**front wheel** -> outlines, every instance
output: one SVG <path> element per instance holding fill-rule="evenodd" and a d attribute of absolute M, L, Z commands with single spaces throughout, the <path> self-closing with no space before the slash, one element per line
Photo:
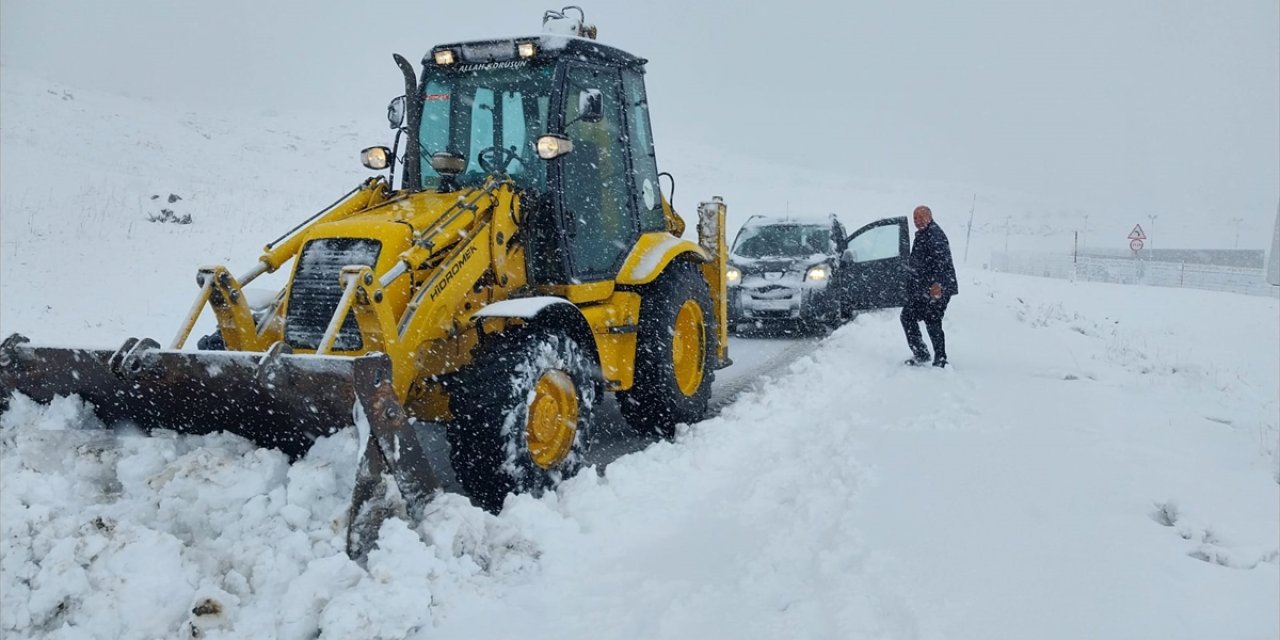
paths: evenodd
<path fill-rule="evenodd" d="M 671 438 L 677 424 L 697 422 L 704 417 L 710 400 L 710 388 L 714 375 L 709 366 L 713 360 L 715 327 L 709 288 L 695 263 L 675 262 L 657 281 L 640 289 L 641 303 L 633 387 L 617 394 L 621 413 L 634 430 Z"/>
<path fill-rule="evenodd" d="M 477 505 L 493 512 L 499 511 L 507 493 L 529 493 L 538 495 L 576 473 L 583 464 L 592 426 L 599 366 L 577 340 L 557 330 L 521 330 L 494 336 L 493 343 L 479 347 L 473 365 L 451 385 L 451 411 L 456 419 L 446 432 L 451 451 L 451 463 L 460 482 Z"/>

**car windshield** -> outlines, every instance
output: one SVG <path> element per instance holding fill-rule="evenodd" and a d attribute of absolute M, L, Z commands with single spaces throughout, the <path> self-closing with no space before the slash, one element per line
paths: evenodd
<path fill-rule="evenodd" d="M 827 253 L 831 251 L 829 227 L 814 225 L 786 224 L 777 224 L 743 228 L 735 242 L 732 253 L 745 258 L 782 257 L 808 256 L 817 253 Z"/>
<path fill-rule="evenodd" d="M 499 67 L 495 65 L 459 65 L 455 67 L 429 67 L 423 86 L 423 107 L 420 134 L 424 186 L 438 186 L 441 176 L 430 167 L 429 159 L 433 153 L 449 152 L 467 159 L 466 167 L 457 180 L 461 186 L 479 185 L 488 174 L 479 163 L 480 152 L 493 146 L 509 150 L 516 156 L 506 166 L 506 170 L 520 187 L 536 190 L 545 190 L 546 165 L 536 155 L 534 145 L 538 136 L 546 132 L 554 66 L 513 63 L 505 63 Z M 490 160 L 498 156 L 488 155 Z"/>

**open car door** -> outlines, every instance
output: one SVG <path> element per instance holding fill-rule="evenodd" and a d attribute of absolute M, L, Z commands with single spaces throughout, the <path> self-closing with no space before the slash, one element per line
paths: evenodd
<path fill-rule="evenodd" d="M 847 310 L 852 311 L 897 307 L 905 305 L 910 280 L 909 261 L 910 247 L 907 217 L 896 217 L 875 221 L 860 228 L 848 236 L 846 247 L 841 256 L 840 283 Z"/>

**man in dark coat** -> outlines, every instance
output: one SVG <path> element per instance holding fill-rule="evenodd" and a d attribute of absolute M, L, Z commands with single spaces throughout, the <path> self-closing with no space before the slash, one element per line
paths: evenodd
<path fill-rule="evenodd" d="M 919 322 L 924 322 L 934 349 L 933 366 L 946 367 L 947 359 L 942 320 L 951 297 L 958 294 L 958 286 L 948 240 L 944 232 L 933 220 L 931 209 L 921 205 L 913 211 L 913 219 L 917 230 L 910 254 L 910 278 L 907 301 L 901 312 L 901 320 L 908 343 L 913 355 L 906 364 L 921 365 L 930 360 L 929 352 L 922 339 Z"/>

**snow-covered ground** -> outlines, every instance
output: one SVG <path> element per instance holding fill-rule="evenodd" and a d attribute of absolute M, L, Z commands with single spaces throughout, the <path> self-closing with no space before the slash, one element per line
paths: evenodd
<path fill-rule="evenodd" d="M 144 638 L 1276 638 L 1280 631 L 1280 302 L 1211 292 L 1064 282 L 965 270 L 948 318 L 951 370 L 903 368 L 906 347 L 893 312 L 862 315 L 778 374 L 752 384 L 716 417 L 570 481 L 543 499 L 513 497 L 498 517 L 447 494 L 417 526 L 391 519 L 364 570 L 341 551 L 357 445 L 351 432 L 328 437 L 297 463 L 228 435 L 139 437 L 100 430 L 87 408 L 70 398 L 43 408 L 19 397 L 0 419 L 0 635 L 7 637 Z M 40 342 L 108 346 L 135 334 L 167 339 L 194 296 L 193 270 L 208 262 L 250 265 L 262 245 L 363 178 L 353 151 L 384 140 L 380 113 L 364 122 L 207 113 L 53 86 L 6 71 L 0 106 L 0 333 L 20 331 Z M 780 171 L 752 160 L 661 143 L 660 161 L 681 180 L 678 205 L 715 192 L 744 220 L 759 177 Z M 924 185 L 864 185 L 808 174 L 814 193 L 843 194 L 891 216 L 939 193 Z M 193 216 L 190 226 L 146 221 L 162 207 Z M 750 351 L 742 363 L 767 360 Z"/>

